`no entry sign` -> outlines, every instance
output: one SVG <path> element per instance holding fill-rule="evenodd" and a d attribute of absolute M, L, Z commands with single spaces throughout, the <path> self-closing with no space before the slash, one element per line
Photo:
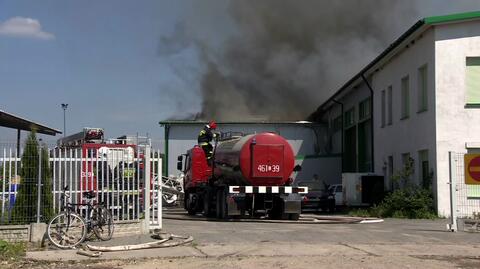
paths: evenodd
<path fill-rule="evenodd" d="M 465 176 L 465 183 L 468 184 L 480 184 L 480 154 L 465 154 L 464 158 Z"/>

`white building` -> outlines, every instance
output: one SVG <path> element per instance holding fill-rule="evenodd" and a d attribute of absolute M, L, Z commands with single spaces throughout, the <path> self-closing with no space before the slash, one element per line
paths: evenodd
<path fill-rule="evenodd" d="M 313 114 L 313 119 L 317 121 L 328 122 L 330 127 L 333 152 L 343 153 L 343 172 L 370 172 L 385 176 L 385 186 L 387 190 L 392 188 L 391 175 L 402 168 L 407 159 L 412 158 L 415 162 L 414 180 L 419 184 L 429 184 L 430 178 L 439 215 L 446 216 L 450 215 L 449 170 L 448 151 L 461 152 L 471 152 L 480 147 L 480 65 L 480 11 L 445 16 L 429 17 L 417 22 L 375 59 L 342 87 Z"/>
<path fill-rule="evenodd" d="M 341 182 L 341 154 L 330 154 L 325 147 L 326 125 L 308 122 L 218 122 L 216 131 L 224 133 L 229 132 L 234 132 L 246 134 L 265 132 L 274 132 L 284 137 L 291 145 L 295 155 L 295 162 L 303 167 L 301 172 L 292 174 L 292 178 L 307 179 L 312 179 L 314 174 L 318 174 L 320 178 L 329 184 L 337 184 Z M 165 133 L 165 152 L 166 166 L 164 170 L 166 175 L 175 175 L 179 173 L 177 169 L 177 156 L 184 154 L 190 149 L 197 144 L 197 137 L 200 131 L 206 123 L 197 121 L 163 121 L 159 124 L 164 127 Z"/>

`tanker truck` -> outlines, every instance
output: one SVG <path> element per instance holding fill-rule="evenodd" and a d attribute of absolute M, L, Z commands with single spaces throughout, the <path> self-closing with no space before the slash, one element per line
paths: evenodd
<path fill-rule="evenodd" d="M 308 192 L 308 187 L 292 187 L 292 173 L 300 171 L 301 167 L 294 165 L 294 155 L 291 145 L 281 136 L 274 133 L 261 133 L 246 135 L 224 135 L 216 141 L 212 161 L 208 161 L 202 147 L 195 146 L 182 155 L 178 157 L 177 168 L 184 173 L 184 185 L 185 191 L 184 206 L 190 216 L 202 212 L 205 217 L 215 217 L 221 219 L 234 218 L 243 218 L 268 217 L 272 219 L 283 219 L 298 220 L 301 210 L 301 195 Z"/>

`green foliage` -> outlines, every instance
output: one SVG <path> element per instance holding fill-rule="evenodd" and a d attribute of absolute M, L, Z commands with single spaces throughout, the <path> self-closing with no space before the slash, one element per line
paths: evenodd
<path fill-rule="evenodd" d="M 41 162 L 43 174 L 42 180 L 43 178 L 41 193 L 42 194 L 41 201 L 41 213 L 43 222 L 47 222 L 53 217 L 54 213 L 53 203 L 52 180 L 52 170 L 50 166 L 49 155 L 47 146 L 43 145 L 41 152 L 42 155 Z"/>
<path fill-rule="evenodd" d="M 26 247 L 24 243 L 11 243 L 4 240 L 0 240 L 0 260 L 15 259 L 17 258 L 25 255 Z"/>
<path fill-rule="evenodd" d="M 37 141 L 35 132 L 31 132 L 25 143 L 25 148 L 21 160 L 21 167 L 20 171 L 21 179 L 15 203 L 11 215 L 11 223 L 30 223 L 36 221 L 37 209 L 37 191 L 39 167 L 40 164 L 42 168 L 41 208 L 42 221 L 47 222 L 53 215 L 53 196 L 51 188 L 52 186 L 52 174 L 49 163 L 48 154 L 48 150 L 45 145 L 39 152 L 39 146 Z M 39 153 L 42 153 L 42 159 L 39 165 Z"/>
<path fill-rule="evenodd" d="M 422 219 L 430 219 L 437 218 L 434 206 L 434 200 L 432 191 L 430 187 L 420 187 L 411 182 L 411 177 L 414 171 L 414 162 L 412 158 L 409 158 L 403 169 L 394 174 L 392 178 L 396 186 L 395 190 L 387 195 L 379 204 L 367 209 L 360 209 L 352 211 L 348 214 L 355 216 L 370 217 L 388 217 L 399 218 Z M 433 174 L 430 175 L 432 178 Z"/>

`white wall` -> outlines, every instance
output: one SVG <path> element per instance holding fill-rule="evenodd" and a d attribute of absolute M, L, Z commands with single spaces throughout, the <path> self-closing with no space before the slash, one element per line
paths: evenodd
<path fill-rule="evenodd" d="M 480 57 L 480 21 L 467 22 L 452 24 L 448 24 L 435 27 L 436 82 L 437 124 L 436 128 L 437 136 L 437 156 L 438 161 L 437 178 L 439 213 L 448 217 L 450 208 L 449 203 L 449 188 L 447 184 L 449 177 L 448 151 L 466 152 L 465 143 L 470 142 L 480 142 L 480 110 L 473 108 L 465 108 L 466 94 L 465 80 L 466 74 L 466 57 L 471 56 L 475 56 Z"/>
<path fill-rule="evenodd" d="M 296 158 L 296 164 L 302 165 L 302 171 L 293 177 L 308 179 L 312 178 L 313 174 L 317 174 L 327 182 L 336 183 L 341 183 L 341 160 L 340 156 L 322 156 L 323 150 L 325 146 L 325 126 L 314 125 L 316 132 L 312 130 L 313 125 L 301 124 L 218 124 L 217 132 L 242 132 L 246 134 L 250 133 L 269 132 L 275 132 L 285 137 L 292 147 Z M 199 131 L 203 128 L 203 124 L 190 124 L 171 125 L 169 137 L 169 148 L 168 165 L 169 173 L 174 175 L 179 173 L 176 168 L 177 156 L 183 154 L 192 147 L 197 144 L 197 138 Z M 320 155 L 315 157 L 312 155 Z"/>
<path fill-rule="evenodd" d="M 375 174 L 385 174 L 385 187 L 390 190 L 392 182 L 388 176 L 387 166 L 388 156 L 393 156 L 393 172 L 403 169 L 402 154 L 407 153 L 415 160 L 415 173 L 412 178 L 416 183 L 421 183 L 418 150 L 428 150 L 430 169 L 435 169 L 435 119 L 434 50 L 434 34 L 432 30 L 428 30 L 419 38 L 381 67 L 379 71 L 372 76 L 372 86 L 374 90 L 374 109 L 375 113 L 374 124 Z M 418 69 L 427 63 L 427 81 L 428 110 L 423 112 L 418 112 Z M 401 79 L 409 75 L 409 96 L 410 104 L 409 117 L 401 120 Z M 385 102 L 386 106 L 385 122 L 388 122 L 388 86 L 392 86 L 392 124 L 382 127 L 382 91 L 385 90 L 386 94 Z"/>

